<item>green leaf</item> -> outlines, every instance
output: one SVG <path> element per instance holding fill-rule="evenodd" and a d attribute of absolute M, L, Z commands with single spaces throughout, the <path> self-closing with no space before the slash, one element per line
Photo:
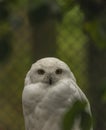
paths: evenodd
<path fill-rule="evenodd" d="M 85 103 L 87 102 L 84 102 L 76 101 L 74 104 L 65 115 L 63 121 L 63 130 L 71 130 L 73 126 L 75 119 L 78 119 L 76 118 L 81 117 L 80 128 L 81 126 L 82 130 L 90 130 L 90 129 L 92 125 L 92 120 L 91 115 L 85 110 L 87 109 L 85 109 L 87 104 Z"/>

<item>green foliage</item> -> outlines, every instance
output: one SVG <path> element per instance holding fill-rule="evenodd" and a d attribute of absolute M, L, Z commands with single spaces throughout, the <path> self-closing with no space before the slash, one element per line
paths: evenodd
<path fill-rule="evenodd" d="M 92 120 L 91 116 L 86 110 L 86 104 L 87 106 L 86 102 L 84 102 L 76 101 L 74 104 L 69 110 L 66 114 L 63 121 L 63 130 L 71 130 L 75 121 L 78 117 L 82 117 L 81 118 L 80 126 L 82 130 L 90 130 L 92 126 Z"/>
<path fill-rule="evenodd" d="M 56 0 L 59 5 L 61 8 L 64 14 L 71 10 L 71 9 L 75 6 L 76 2 L 75 0 Z"/>
<path fill-rule="evenodd" d="M 10 31 L 10 26 L 8 22 L 2 22 L 0 26 L 0 37 L 4 35 L 8 32 Z"/>
<path fill-rule="evenodd" d="M 84 27 L 86 31 L 92 39 L 96 45 L 100 48 L 106 48 L 106 20 L 105 13 L 102 14 L 102 15 L 97 18 L 90 21 L 86 21 Z"/>
<path fill-rule="evenodd" d="M 80 5 L 80 9 L 82 10 L 85 15 L 85 20 L 86 18 L 85 22 L 84 27 L 85 30 L 94 42 L 98 47 L 104 49 L 102 48 L 106 48 L 106 18 L 105 14 L 106 16 L 106 11 L 105 4 L 104 0 L 99 1 L 97 0 L 57 0 L 57 1 L 59 4 L 63 11 L 63 13 L 65 13 L 70 10 L 74 8 L 76 4 L 79 5 Z"/>

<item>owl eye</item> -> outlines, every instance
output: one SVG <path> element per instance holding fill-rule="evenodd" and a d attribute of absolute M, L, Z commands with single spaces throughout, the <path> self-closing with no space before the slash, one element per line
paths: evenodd
<path fill-rule="evenodd" d="M 55 73 L 58 74 L 62 74 L 62 69 L 57 69 Z"/>
<path fill-rule="evenodd" d="M 39 75 L 42 75 L 46 72 L 42 69 L 38 69 L 37 72 Z"/>

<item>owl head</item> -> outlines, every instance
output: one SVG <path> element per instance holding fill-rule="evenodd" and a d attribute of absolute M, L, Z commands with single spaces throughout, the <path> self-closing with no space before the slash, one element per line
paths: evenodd
<path fill-rule="evenodd" d="M 57 82 L 61 80 L 70 78 L 75 81 L 75 78 L 73 74 L 67 64 L 66 64 L 62 61 L 56 58 L 50 57 L 46 58 L 44 58 L 39 60 L 32 65 L 31 68 L 27 74 L 25 81 L 25 85 L 33 84 L 36 83 L 41 82 L 39 83 L 44 83 L 48 85 L 52 85 L 57 83 Z"/>

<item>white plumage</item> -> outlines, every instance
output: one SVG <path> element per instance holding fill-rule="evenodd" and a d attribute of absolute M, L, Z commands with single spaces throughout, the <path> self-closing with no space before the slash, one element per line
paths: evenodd
<path fill-rule="evenodd" d="M 69 109 L 69 107 L 73 105 L 73 103 L 77 100 L 85 100 L 87 103 L 86 111 L 91 114 L 90 107 L 89 103 L 86 97 L 79 87 L 77 85 L 76 80 L 73 74 L 67 65 L 62 61 L 56 58 L 44 58 L 40 60 L 39 60 L 35 63 L 32 66 L 28 73 L 27 73 L 25 81 L 25 85 L 22 96 L 23 110 L 25 122 L 25 126 L 26 130 L 61 130 L 62 122 L 63 117 L 65 112 Z M 73 128 L 73 130 L 80 130 L 78 123 L 78 119 Z"/>

